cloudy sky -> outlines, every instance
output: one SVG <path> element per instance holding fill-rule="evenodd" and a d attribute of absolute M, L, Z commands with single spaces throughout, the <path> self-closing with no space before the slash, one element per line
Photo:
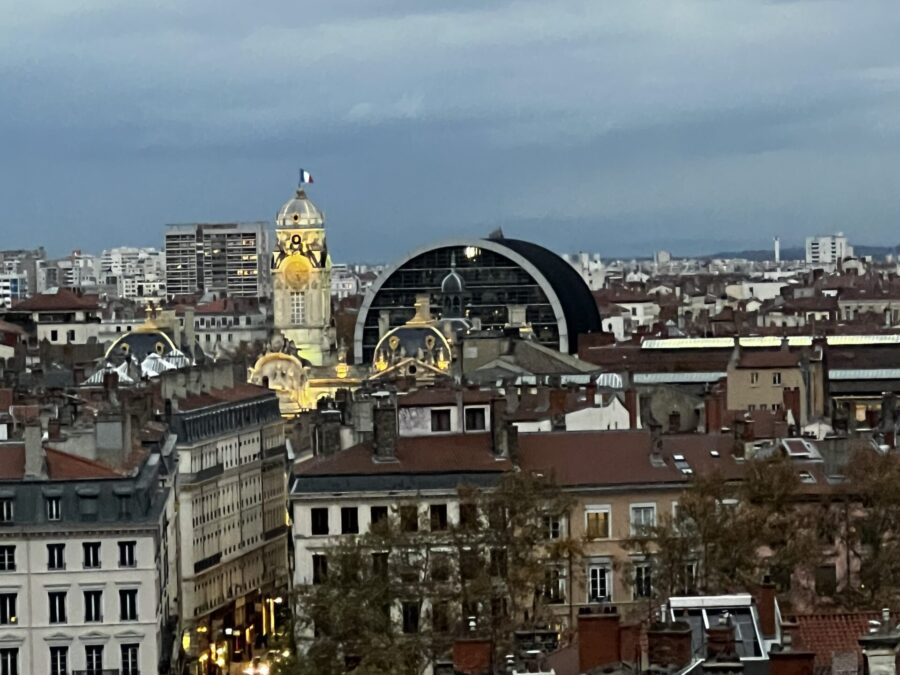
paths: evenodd
<path fill-rule="evenodd" d="M 733 247 L 767 247 L 776 233 L 791 244 L 812 233 L 844 230 L 855 243 L 896 243 L 900 211 L 900 18 L 895 0 L 765 2 L 761 0 L 587 0 L 583 1 L 357 0 L 236 2 L 229 0 L 30 0 L 3 14 L 0 39 L 0 248 L 45 244 L 54 253 L 121 245 L 161 245 L 165 222 L 271 219 L 295 186 L 298 166 L 313 172 L 312 198 L 327 212 L 331 251 L 337 260 L 390 260 L 414 246 L 448 236 L 485 234 L 495 228 L 563 250 L 591 250 L 607 255 L 647 254 L 661 246 L 682 254 Z"/>

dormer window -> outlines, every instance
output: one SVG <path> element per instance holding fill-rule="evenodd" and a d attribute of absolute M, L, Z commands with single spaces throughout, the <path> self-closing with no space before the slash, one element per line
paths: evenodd
<path fill-rule="evenodd" d="M 451 431 L 451 413 L 450 409 L 433 409 L 431 412 L 431 431 L 434 433 L 447 432 Z"/>
<path fill-rule="evenodd" d="M 469 407 L 465 409 L 465 431 L 482 431 L 486 430 L 486 408 L 482 407 Z"/>

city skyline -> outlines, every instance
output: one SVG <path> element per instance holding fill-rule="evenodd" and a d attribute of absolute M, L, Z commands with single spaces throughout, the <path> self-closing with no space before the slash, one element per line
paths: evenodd
<path fill-rule="evenodd" d="M 852 3 L 731 3 L 726 7 L 695 2 L 543 5 L 533 2 L 420 6 L 398 0 L 377 13 L 363 2 L 302 8 L 286 3 L 221 11 L 207 3 L 113 6 L 95 2 L 74 7 L 35 3 L 1 27 L 4 61 L 0 82 L 10 95 L 0 131 L 6 151 L 0 162 L 0 221 L 10 246 L 27 246 L 35 225 L 44 229 L 62 252 L 75 247 L 96 251 L 113 244 L 158 245 L 165 223 L 270 219 L 294 185 L 298 165 L 310 169 L 317 180 L 311 195 L 327 213 L 332 248 L 343 259 L 391 259 L 399 234 L 406 250 L 450 232 L 460 236 L 483 236 L 495 228 L 563 250 L 594 250 L 632 256 L 664 247 L 681 256 L 692 251 L 767 247 L 771 237 L 843 230 L 858 244 L 887 243 L 900 211 L 892 199 L 891 170 L 898 163 L 896 20 L 891 12 L 858 12 Z"/>

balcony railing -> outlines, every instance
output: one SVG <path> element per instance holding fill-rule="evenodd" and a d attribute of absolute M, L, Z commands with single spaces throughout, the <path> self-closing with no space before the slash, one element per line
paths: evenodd
<path fill-rule="evenodd" d="M 87 669 L 85 670 L 76 670 L 68 671 L 73 675 L 140 675 L 138 670 L 133 669 L 129 670 L 113 669 Z"/>

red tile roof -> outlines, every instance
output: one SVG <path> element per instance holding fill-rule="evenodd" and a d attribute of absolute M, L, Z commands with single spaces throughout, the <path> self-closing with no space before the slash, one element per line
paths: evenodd
<path fill-rule="evenodd" d="M 508 460 L 493 455 L 491 433 L 399 437 L 395 452 L 396 461 L 375 461 L 372 445 L 366 442 L 328 456 L 321 456 L 295 466 L 295 475 L 304 476 L 358 475 L 379 474 L 423 474 L 446 473 L 499 472 L 512 470 L 512 463 Z"/>
<path fill-rule="evenodd" d="M 861 659 L 861 650 L 858 643 L 858 638 L 867 633 L 869 620 L 880 619 L 880 612 L 847 612 L 845 613 L 827 613 L 796 616 L 797 626 L 794 633 L 795 639 L 795 648 L 813 652 L 815 656 L 815 672 L 831 672 L 832 660 L 835 654 L 856 653 L 858 664 Z"/>
<path fill-rule="evenodd" d="M 753 368 L 757 369 L 776 368 L 795 368 L 799 366 L 800 360 L 800 356 L 792 351 L 782 349 L 777 351 L 757 350 L 742 350 L 737 368 Z"/>
<path fill-rule="evenodd" d="M 103 464 L 74 455 L 50 448 L 45 448 L 46 463 L 49 480 L 81 480 L 111 478 L 118 478 L 122 475 Z M 25 474 L 25 448 L 23 444 L 6 444 L 0 446 L 0 480 L 22 480 Z"/>
<path fill-rule="evenodd" d="M 650 434 L 642 431 L 612 431 L 608 432 L 571 432 L 519 434 L 519 454 L 521 466 L 525 469 L 550 475 L 561 486 L 630 484 L 635 483 L 663 483 L 684 481 L 686 477 L 669 462 L 660 466 L 655 466 L 650 462 L 651 442 Z"/>
<path fill-rule="evenodd" d="M 259 303 L 258 299 L 252 298 L 233 298 L 223 297 L 206 303 L 194 305 L 192 303 L 180 302 L 173 306 L 177 315 L 183 315 L 186 309 L 193 307 L 196 315 L 243 314 L 251 313 L 255 314 L 259 314 Z"/>
<path fill-rule="evenodd" d="M 63 480 L 109 478 L 122 477 L 119 473 L 100 463 L 47 447 L 46 454 L 49 479 L 54 480 Z"/>
<path fill-rule="evenodd" d="M 59 288 L 55 294 L 38 294 L 17 303 L 13 307 L 13 311 L 60 311 L 83 310 L 96 310 L 100 308 L 97 295 L 81 294 L 67 288 Z"/>

